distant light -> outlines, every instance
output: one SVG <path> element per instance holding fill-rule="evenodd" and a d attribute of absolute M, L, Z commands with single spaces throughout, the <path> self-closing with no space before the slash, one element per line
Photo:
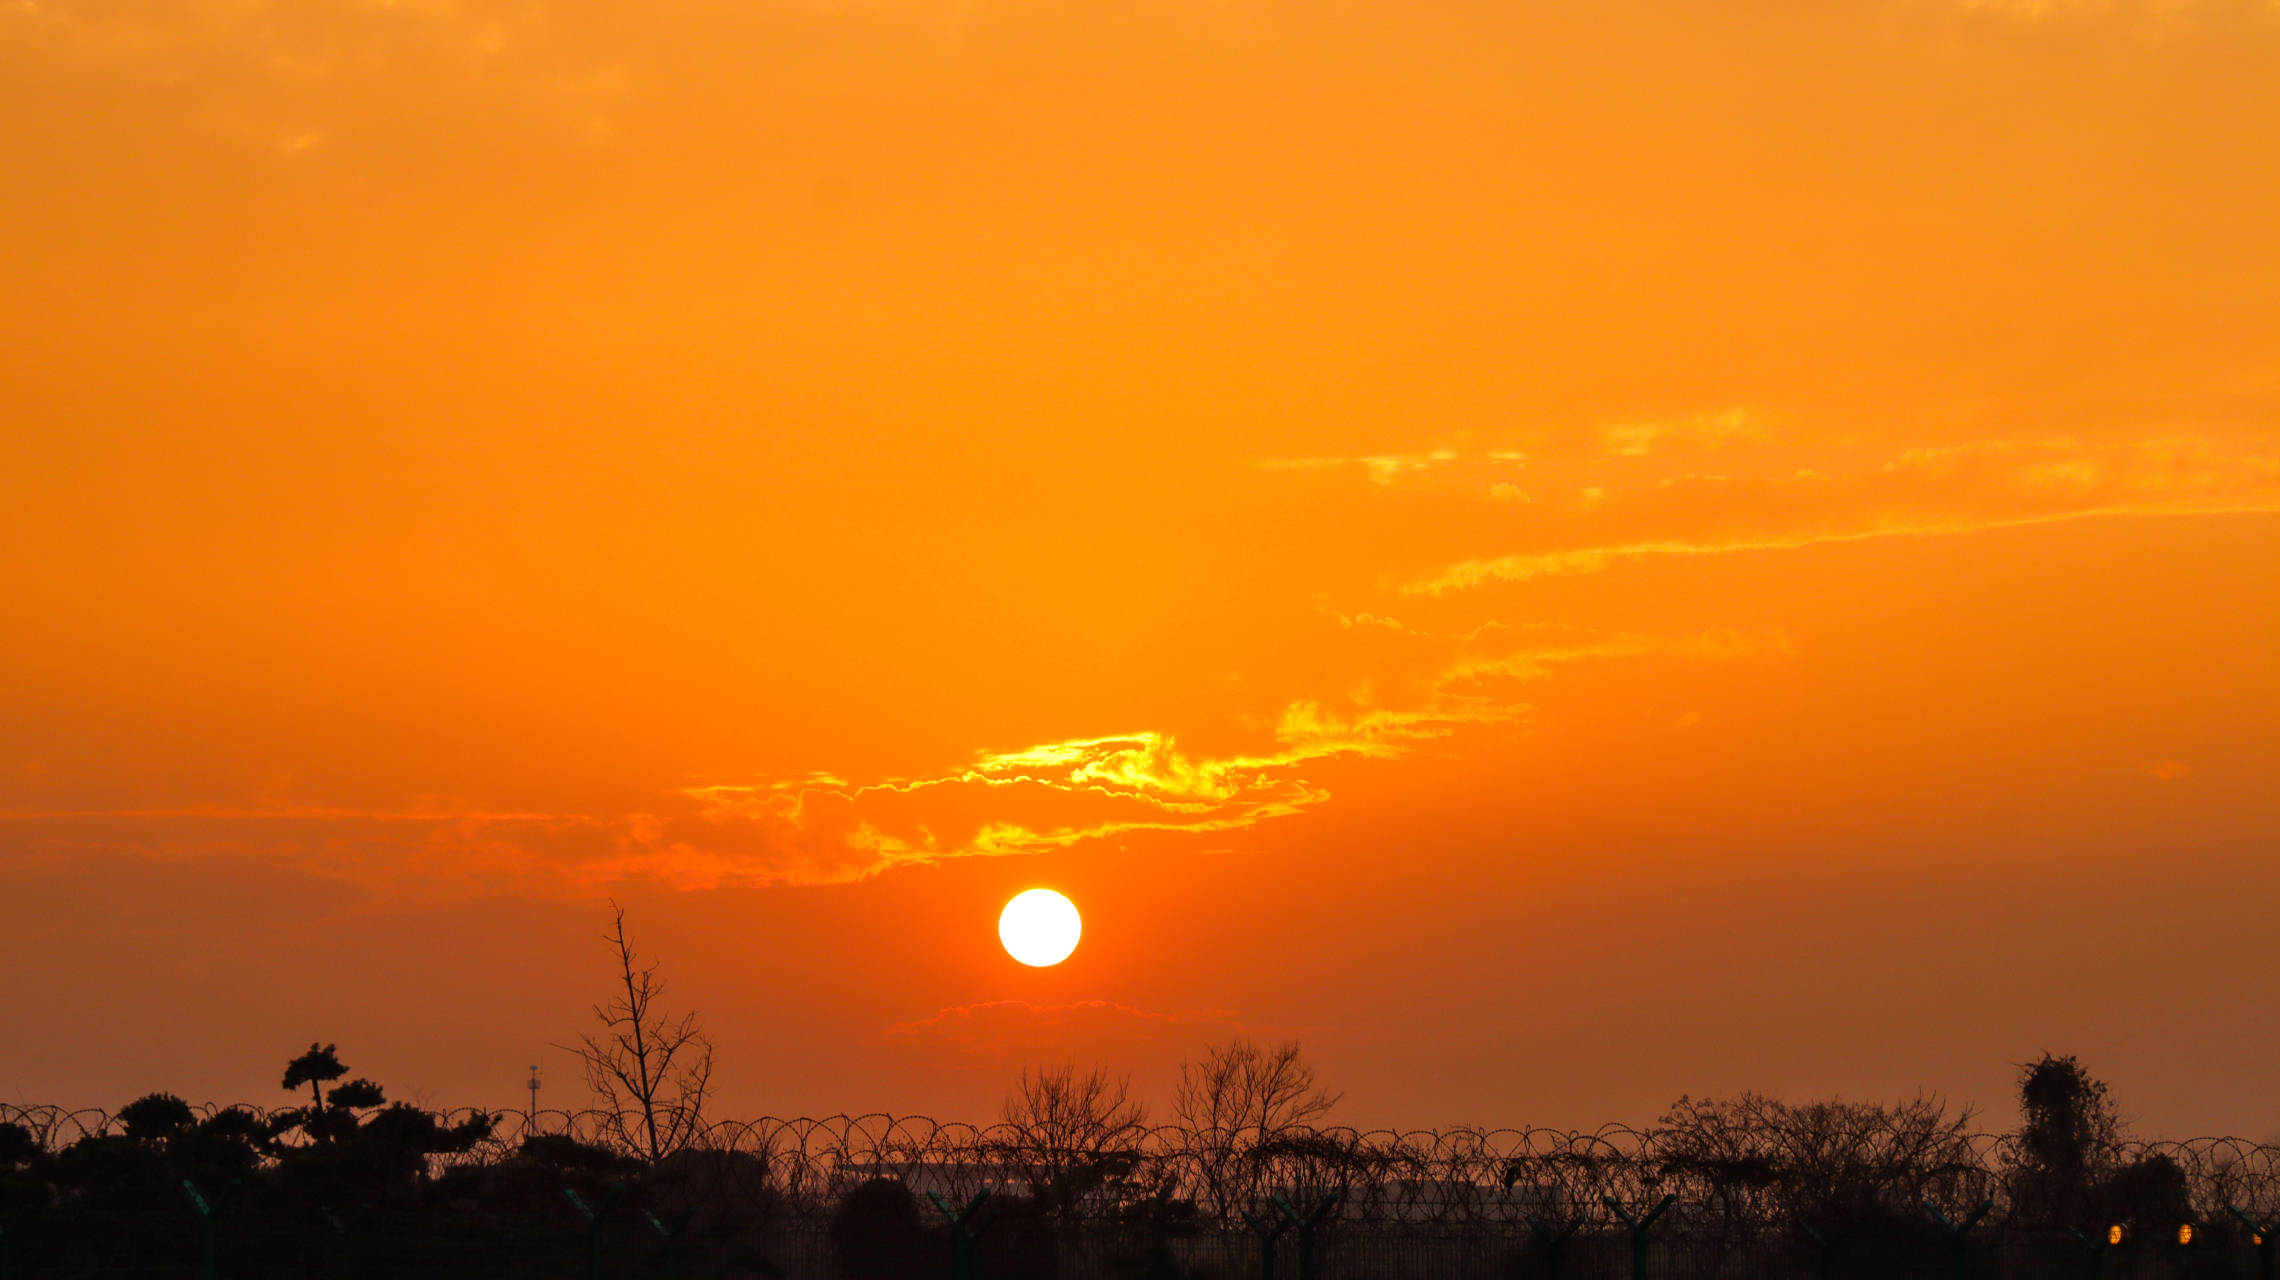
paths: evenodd
<path fill-rule="evenodd" d="M 2191 1224 L 2187 1223 L 2179 1226 L 2177 1233 L 2177 1241 L 2179 1245 L 2190 1245 L 2194 1235 L 2194 1229 Z"/>
<path fill-rule="evenodd" d="M 2124 1228 L 2120 1224 L 2110 1225 L 2107 1235 L 2107 1244 L 2119 1246 L 2123 1241 L 2125 1234 Z"/>

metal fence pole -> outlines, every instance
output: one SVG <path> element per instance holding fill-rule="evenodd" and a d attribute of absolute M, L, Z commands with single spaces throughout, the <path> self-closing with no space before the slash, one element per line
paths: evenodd
<path fill-rule="evenodd" d="M 218 1230 L 216 1220 L 218 1214 L 241 1185 L 241 1180 L 231 1179 L 210 1203 L 189 1179 L 184 1179 L 182 1184 L 187 1195 L 201 1219 L 201 1280 L 218 1280 Z"/>
<path fill-rule="evenodd" d="M 2276 1241 L 2274 1230 L 2280 1223 L 2267 1222 L 2259 1223 L 2238 1207 L 2227 1203 L 2227 1210 L 2250 1230 L 2252 1243 L 2258 1250 L 2258 1280 L 2280 1280 L 2280 1241 Z"/>
<path fill-rule="evenodd" d="M 1527 1219 L 1532 1231 L 1544 1246 L 1547 1265 L 1547 1280 L 1561 1280 L 1567 1248 L 1570 1242 L 1584 1224 L 1584 1219 L 1577 1217 L 1556 1233 L 1536 1215 L 1529 1215 Z"/>
<path fill-rule="evenodd" d="M 588 1280 L 601 1280 L 603 1272 L 603 1231 L 605 1219 L 626 1188 L 624 1183 L 612 1184 L 597 1209 L 590 1210 L 574 1189 L 565 1188 L 565 1196 L 588 1225 Z"/>
<path fill-rule="evenodd" d="M 1241 1216 L 1250 1229 L 1259 1237 L 1261 1266 L 1260 1271 L 1261 1280 L 1274 1280 L 1277 1261 L 1277 1243 L 1280 1237 L 1292 1224 L 1286 1219 L 1277 1218 L 1270 1230 L 1266 1220 L 1257 1217 L 1247 1210 L 1243 1210 Z"/>
<path fill-rule="evenodd" d="M 1818 1280 L 1835 1280 L 1838 1249 L 1856 1224 L 1847 1222 L 1826 1236 L 1810 1224 L 1800 1223 L 1801 1230 L 1818 1247 Z"/>
<path fill-rule="evenodd" d="M 681 1237 L 693 1219 L 696 1211 L 693 1207 L 683 1213 L 677 1221 L 669 1228 L 651 1212 L 644 1208 L 642 1216 L 661 1239 L 663 1254 L 663 1280 L 677 1280 L 678 1249 Z"/>
<path fill-rule="evenodd" d="M 2065 1231 L 2087 1249 L 2087 1280 L 2102 1280 L 2105 1272 L 2107 1250 L 2112 1246 L 2108 1239 L 2092 1240 L 2075 1227 L 2069 1225 Z"/>
<path fill-rule="evenodd" d="M 1299 1280 L 1314 1280 L 1314 1246 L 1316 1225 L 1336 1206 L 1340 1197 L 1333 1193 L 1320 1202 L 1309 1214 L 1301 1215 L 1279 1194 L 1272 1196 L 1272 1200 L 1291 1225 L 1296 1225 L 1299 1256 Z"/>
<path fill-rule="evenodd" d="M 947 1221 L 951 1232 L 953 1280 L 975 1280 L 979 1270 L 978 1244 L 981 1236 L 995 1216 L 994 1208 L 987 1214 L 981 1213 L 991 1194 L 991 1189 L 985 1185 L 963 1209 L 954 1211 L 938 1192 L 929 1191 L 927 1195 Z"/>
<path fill-rule="evenodd" d="M 1926 1214 L 1950 1234 L 1951 1268 L 1953 1280 L 1966 1280 L 1968 1260 L 1968 1234 L 1993 1207 L 1993 1199 L 1985 1199 L 1959 1224 L 1951 1220 L 1936 1206 L 1925 1200 L 1921 1206 Z"/>
<path fill-rule="evenodd" d="M 1612 1196 L 1602 1196 L 1603 1203 L 1625 1223 L 1629 1231 L 1632 1259 L 1631 1280 L 1648 1280 L 1649 1264 L 1649 1231 L 1656 1220 L 1676 1202 L 1676 1194 L 1667 1194 L 1642 1218 L 1635 1218 Z"/>
<path fill-rule="evenodd" d="M 358 1240 L 353 1233 L 372 1207 L 368 1201 L 351 1212 L 345 1220 L 337 1215 L 329 1208 L 321 1208 L 324 1217 L 332 1228 L 339 1245 L 334 1267 L 342 1280 L 347 1280 L 352 1271 L 354 1253 Z"/>

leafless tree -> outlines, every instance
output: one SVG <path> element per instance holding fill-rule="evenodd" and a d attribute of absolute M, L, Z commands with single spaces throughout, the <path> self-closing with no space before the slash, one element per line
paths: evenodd
<path fill-rule="evenodd" d="M 1106 1186 L 1131 1180 L 1139 1168 L 1148 1109 L 1130 1098 L 1129 1077 L 1113 1076 L 1100 1067 L 1080 1075 L 1072 1064 L 1056 1068 L 1024 1069 L 1004 1106 L 1003 1125 L 1007 1136 L 1000 1155 L 1028 1178 L 1034 1198 L 1050 1212 L 1064 1216 L 1075 1213 L 1088 1195 Z"/>
<path fill-rule="evenodd" d="M 1266 1159 L 1287 1147 L 1333 1108 L 1340 1097 L 1316 1089 L 1314 1069 L 1305 1060 L 1297 1039 L 1264 1047 L 1240 1036 L 1221 1046 L 1208 1046 L 1201 1060 L 1182 1064 L 1173 1094 L 1173 1114 L 1188 1140 L 1187 1155 L 1199 1177 L 1207 1211 L 1224 1219 L 1244 1209 L 1260 1192 L 1259 1183 Z"/>
<path fill-rule="evenodd" d="M 1922 1096 L 1894 1105 L 1832 1101 L 1795 1104 L 1746 1092 L 1731 1100 L 1680 1098 L 1654 1133 L 1653 1175 L 1690 1200 L 1714 1208 L 1719 1223 L 1740 1225 L 1783 1220 L 1825 1230 L 1882 1217 L 1913 1221 L 1925 1201 L 1959 1212 L 1993 1189 L 1973 1141 L 1973 1112 L 1967 1107 L 1952 1112 L 1939 1098 Z"/>
<path fill-rule="evenodd" d="M 640 956 L 628 939 L 625 908 L 612 901 L 613 930 L 605 936 L 617 968 L 617 989 L 610 999 L 593 1007 L 600 1031 L 581 1035 L 579 1046 L 564 1046 L 581 1057 L 588 1087 L 615 1117 L 616 1139 L 653 1163 L 687 1146 L 702 1131 L 714 1047 L 694 1011 L 675 1016 L 662 1005 L 666 989 L 657 964 Z"/>
<path fill-rule="evenodd" d="M 1173 1093 L 1173 1117 L 1185 1128 L 1200 1130 L 1215 1129 L 1280 1134 L 1296 1127 L 1310 1125 L 1333 1109 L 1340 1096 L 1316 1090 L 1314 1068 L 1304 1060 L 1300 1043 L 1295 1039 L 1264 1048 L 1240 1036 L 1223 1046 L 1208 1046 L 1201 1061 L 1182 1064 Z"/>

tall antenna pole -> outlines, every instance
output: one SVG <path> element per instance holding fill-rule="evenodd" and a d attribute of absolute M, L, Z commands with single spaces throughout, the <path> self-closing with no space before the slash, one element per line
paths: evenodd
<path fill-rule="evenodd" d="M 539 1066 L 534 1064 L 529 1067 L 530 1075 L 527 1085 L 530 1095 L 529 1108 L 526 1117 L 526 1137 L 535 1132 L 536 1106 L 540 1087 Z"/>

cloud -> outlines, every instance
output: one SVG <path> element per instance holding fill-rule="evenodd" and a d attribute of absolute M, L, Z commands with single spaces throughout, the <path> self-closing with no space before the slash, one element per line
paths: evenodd
<path fill-rule="evenodd" d="M 1713 450 L 1736 445 L 1768 443 L 1775 438 L 1775 420 L 1769 415 L 1742 406 L 1663 419 L 1620 423 L 1604 427 L 1599 432 L 1602 452 L 1619 457 L 1639 457 L 1676 448 Z"/>
<path fill-rule="evenodd" d="M 1459 454 L 1451 450 L 1443 449 L 1421 454 L 1388 454 L 1351 457 L 1310 457 L 1262 460 L 1259 464 L 1263 468 L 1277 470 L 1329 470 L 1356 468 L 1364 470 L 1374 484 L 1389 485 L 1403 475 L 1431 470 L 1458 461 Z"/>
<path fill-rule="evenodd" d="M 1528 455 L 1520 450 L 1502 449 L 1469 455 L 1450 448 L 1439 448 L 1426 452 L 1344 456 L 1321 456 L 1261 459 L 1256 465 L 1266 470 L 1361 470 L 1374 485 L 1389 486 L 1402 479 L 1450 469 L 1464 469 L 1472 473 L 1484 468 L 1500 474 L 1528 465 Z M 1511 489 L 1508 484 L 1498 484 L 1496 489 Z"/>
<path fill-rule="evenodd" d="M 1463 632 L 1434 632 L 1366 613 L 1335 619 L 1339 635 L 1350 638 L 1341 684 L 1278 701 L 1243 727 L 1253 749 L 1202 751 L 1159 729 L 1070 739 L 977 754 L 970 763 L 935 776 L 853 782 L 827 775 L 690 785 L 667 792 L 642 812 L 575 814 L 436 809 L 377 811 L 307 806 L 192 806 L 166 809 L 0 812 L 0 865 L 23 868 L 70 859 L 115 856 L 184 860 L 227 858 L 267 862 L 358 886 L 385 904 L 428 903 L 498 895 L 585 896 L 634 880 L 679 888 L 851 882 L 903 866 L 955 858 L 1029 854 L 1142 835 L 1210 837 L 1305 812 L 1331 799 L 1312 768 L 1332 759 L 1385 760 L 1466 733 L 1524 728 L 1532 712 L 1524 688 L 1566 663 L 1657 655 L 1712 661 L 1786 651 L 1783 637 L 1720 631 L 1668 636 L 1491 623 Z"/>
<path fill-rule="evenodd" d="M 1405 594 L 1439 594 L 1501 581 L 1523 581 L 1546 575 L 1599 572 L 1621 562 L 1649 557 L 1774 550 L 1889 536 L 1927 536 L 2119 514 L 2194 514 L 2280 511 L 2280 457 L 2232 452 L 2202 437 L 2175 437 L 2120 444 L 2082 445 L 2067 441 L 1998 441 L 1906 450 L 1873 472 L 1836 476 L 1800 469 L 1786 479 L 1749 482 L 1698 475 L 1630 495 L 1603 494 L 1591 528 L 1627 526 L 1634 536 L 1460 561 L 1401 588 Z"/>

